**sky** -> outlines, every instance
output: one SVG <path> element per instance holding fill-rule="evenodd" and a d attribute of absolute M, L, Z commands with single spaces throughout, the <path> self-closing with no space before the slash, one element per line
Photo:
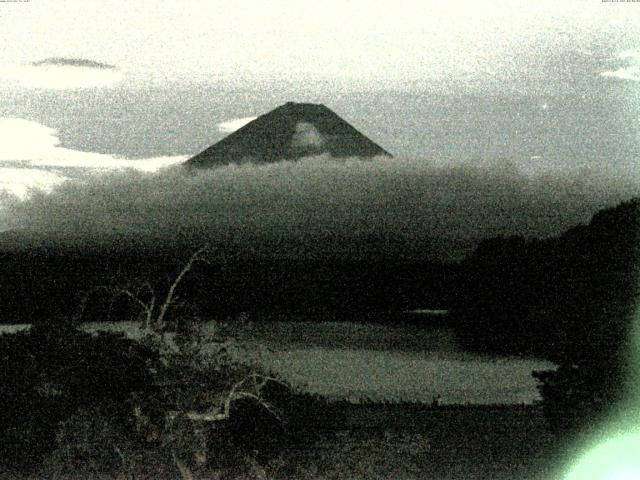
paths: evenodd
<path fill-rule="evenodd" d="M 607 201 L 626 198 L 640 175 L 640 3 L 581 1 L 343 1 L 269 1 L 101 2 L 32 0 L 0 3 L 0 186 L 23 202 L 36 201 L 33 188 L 51 193 L 65 185 L 101 184 L 128 167 L 150 176 L 199 152 L 258 115 L 291 100 L 325 104 L 399 159 L 397 175 L 444 175 L 461 167 L 478 167 L 502 176 L 506 164 L 519 185 L 555 176 L 568 185 L 586 177 L 594 191 L 614 190 Z M 0 219 L 0 228 L 35 223 L 25 216 L 34 203 L 17 209 L 13 200 Z M 583 217 L 605 198 L 592 196 L 584 204 Z M 569 186 L 561 193 L 551 192 L 546 202 L 568 195 Z M 494 187 L 478 194 L 500 198 Z M 70 200 L 56 193 L 60 207 Z"/>

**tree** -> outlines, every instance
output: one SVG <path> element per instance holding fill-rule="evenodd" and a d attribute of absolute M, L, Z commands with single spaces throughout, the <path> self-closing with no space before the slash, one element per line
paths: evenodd
<path fill-rule="evenodd" d="M 552 428 L 558 432 L 579 433 L 609 416 L 625 401 L 637 382 L 637 369 L 632 365 L 639 360 L 633 356 L 637 303 L 639 291 L 640 243 L 640 199 L 635 199 L 612 208 L 598 212 L 587 227 L 571 230 L 561 237 L 561 249 L 564 253 L 566 269 L 557 302 L 549 306 L 549 313 L 556 323 L 557 346 L 551 358 L 559 367 L 555 370 L 534 373 L 534 377 L 539 380 L 544 410 Z"/>
<path fill-rule="evenodd" d="M 259 407 L 276 422 L 281 422 L 281 411 L 266 399 L 264 393 L 268 385 L 275 383 L 285 385 L 280 380 L 261 371 L 254 353 L 248 351 L 232 339 L 224 337 L 219 330 L 207 332 L 194 309 L 179 302 L 178 291 L 183 281 L 197 263 L 208 262 L 209 248 L 203 247 L 193 254 L 172 281 L 164 297 L 160 297 L 149 282 L 142 282 L 137 287 L 103 286 L 91 289 L 81 301 L 80 318 L 95 292 L 109 292 L 114 303 L 118 298 L 125 298 L 138 310 L 143 332 L 142 344 L 157 353 L 158 361 L 151 368 L 157 390 L 153 397 L 141 397 L 134 403 L 133 414 L 136 427 L 157 448 L 168 449 L 183 479 L 193 479 L 193 469 L 202 467 L 210 462 L 209 447 L 211 436 L 220 435 L 220 426 L 239 414 L 233 407 L 246 402 Z M 217 452 L 222 456 L 231 452 Z"/>

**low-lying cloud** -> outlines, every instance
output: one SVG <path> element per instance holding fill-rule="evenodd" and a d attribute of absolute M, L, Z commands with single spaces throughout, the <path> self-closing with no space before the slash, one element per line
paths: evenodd
<path fill-rule="evenodd" d="M 188 171 L 178 166 L 152 173 L 130 170 L 118 171 L 79 182 L 66 182 L 54 187 L 51 192 L 36 191 L 27 199 L 5 198 L 3 212 L 7 227 L 25 229 L 45 235 L 58 235 L 97 239 L 118 235 L 173 239 L 185 235 L 206 238 L 236 238 L 241 244 L 259 236 L 285 240 L 299 238 L 321 242 L 328 237 L 345 238 L 369 235 L 396 239 L 409 245 L 423 238 L 474 239 L 498 235 L 547 236 L 557 234 L 574 225 L 587 222 L 594 211 L 639 194 L 637 182 L 586 174 L 571 177 L 522 175 L 512 164 L 497 162 L 490 166 L 435 167 L 426 160 L 378 157 L 371 160 L 331 158 L 325 155 L 261 165 L 231 165 L 208 170 Z"/>

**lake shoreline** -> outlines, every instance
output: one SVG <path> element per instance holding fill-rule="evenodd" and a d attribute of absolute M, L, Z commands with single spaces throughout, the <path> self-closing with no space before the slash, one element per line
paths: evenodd
<path fill-rule="evenodd" d="M 463 351 L 457 346 L 452 330 L 441 327 L 394 326 L 368 323 L 329 321 L 320 322 L 314 321 L 301 322 L 270 320 L 271 321 L 206 322 L 203 327 L 203 334 L 220 334 L 223 338 L 234 338 L 242 348 L 257 352 L 260 368 L 279 376 L 301 392 L 317 395 L 331 401 L 347 400 L 352 404 L 383 403 L 430 405 L 436 398 L 443 405 L 505 405 L 534 404 L 540 400 L 537 384 L 531 374 L 535 370 L 548 370 L 556 367 L 545 360 L 471 353 Z M 100 331 L 118 331 L 133 339 L 142 338 L 141 324 L 129 321 L 115 322 L 87 322 L 80 325 L 83 330 L 92 333 Z M 29 327 L 24 325 L 0 326 L 0 332 L 13 333 Z"/>

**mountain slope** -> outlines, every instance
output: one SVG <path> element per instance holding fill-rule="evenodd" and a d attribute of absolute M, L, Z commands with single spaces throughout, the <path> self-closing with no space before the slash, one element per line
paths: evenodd
<path fill-rule="evenodd" d="M 324 105 L 317 104 L 289 102 L 259 117 L 187 161 L 185 164 L 190 167 L 209 167 L 233 163 L 251 162 L 256 163 L 267 163 L 285 159 L 296 159 L 310 155 L 327 153 L 334 157 L 371 157 L 379 155 L 392 156 Z"/>

